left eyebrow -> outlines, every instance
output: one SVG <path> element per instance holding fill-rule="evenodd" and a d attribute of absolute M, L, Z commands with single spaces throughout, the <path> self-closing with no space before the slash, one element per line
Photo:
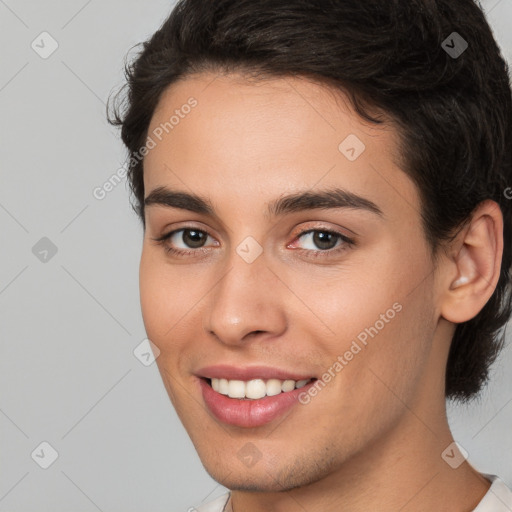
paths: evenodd
<path fill-rule="evenodd" d="M 301 192 L 284 196 L 270 203 L 268 207 L 269 214 L 272 216 L 277 216 L 300 211 L 312 209 L 327 209 L 344 208 L 366 210 L 379 216 L 384 217 L 382 210 L 376 204 L 370 200 L 347 190 L 339 188 L 332 189 L 310 192 L 312 191 Z"/>
<path fill-rule="evenodd" d="M 328 190 L 300 192 L 283 196 L 268 204 L 268 215 L 274 217 L 296 212 L 314 209 L 329 209 L 344 208 L 365 210 L 384 218 L 382 210 L 373 202 L 368 199 L 341 188 L 333 188 Z M 144 200 L 144 206 L 157 205 L 186 210 L 205 215 L 215 216 L 215 211 L 212 204 L 207 198 L 191 193 L 171 190 L 163 186 L 155 188 Z"/>

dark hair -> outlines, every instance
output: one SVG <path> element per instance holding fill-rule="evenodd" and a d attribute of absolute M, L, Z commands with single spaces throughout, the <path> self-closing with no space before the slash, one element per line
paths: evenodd
<path fill-rule="evenodd" d="M 504 218 L 504 248 L 500 277 L 493 295 L 474 318 L 457 326 L 451 345 L 446 372 L 446 398 L 465 402 L 476 395 L 489 378 L 489 368 L 503 347 L 506 323 L 512 312 L 511 276 L 512 248 L 512 201 L 504 194 L 512 184 L 512 104 L 509 71 L 480 6 L 468 0 L 180 0 L 161 27 L 142 47 L 135 60 L 126 66 L 127 83 L 116 97 L 110 122 L 121 127 L 122 140 L 132 156 L 145 146 L 150 121 L 161 96 L 170 84 L 200 72 L 242 72 L 257 79 L 288 76 L 308 78 L 331 85 L 346 93 L 357 112 L 363 119 L 378 124 L 390 119 L 398 128 L 402 168 L 417 186 L 421 199 L 421 212 L 424 231 L 433 253 L 465 226 L 476 206 L 487 198 L 498 202 Z M 134 206 L 144 226 L 143 160 L 131 157 L 128 166 L 128 179 L 136 201 Z M 464 49 L 453 32 L 457 32 L 469 45 L 461 55 L 448 54 L 450 49 Z"/>

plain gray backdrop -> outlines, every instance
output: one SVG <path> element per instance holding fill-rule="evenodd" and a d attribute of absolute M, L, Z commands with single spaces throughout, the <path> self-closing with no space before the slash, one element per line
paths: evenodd
<path fill-rule="evenodd" d="M 147 366 L 133 352 L 145 338 L 138 293 L 138 268 L 143 230 L 131 208 L 125 179 L 101 200 L 94 197 L 93 190 L 103 185 L 124 163 L 125 153 L 115 129 L 106 124 L 105 103 L 112 90 L 123 84 L 123 59 L 131 47 L 150 36 L 167 16 L 175 2 L 160 0 L 38 0 L 0 0 L 0 170 L 1 174 L 0 205 L 1 248 L 0 253 L 0 391 L 0 512 L 121 511 L 179 512 L 226 492 L 206 474 L 188 437 L 171 406 L 155 363 Z M 469 452 L 469 460 L 478 470 L 499 475 L 512 487 L 512 350 L 509 343 L 492 370 L 492 380 L 478 401 L 468 406 L 449 407 L 449 417 L 455 439 Z M 491 0 L 482 3 L 507 60 L 512 63 L 512 0 Z"/>

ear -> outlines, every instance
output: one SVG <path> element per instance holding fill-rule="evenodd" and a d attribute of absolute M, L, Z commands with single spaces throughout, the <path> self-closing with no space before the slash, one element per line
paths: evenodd
<path fill-rule="evenodd" d="M 495 201 L 487 200 L 479 204 L 473 213 L 469 223 L 451 244 L 446 270 L 443 274 L 441 312 L 441 316 L 453 323 L 462 323 L 475 317 L 485 305 L 494 292 L 500 276 L 501 264 L 503 249 L 503 217 L 499 206 Z"/>

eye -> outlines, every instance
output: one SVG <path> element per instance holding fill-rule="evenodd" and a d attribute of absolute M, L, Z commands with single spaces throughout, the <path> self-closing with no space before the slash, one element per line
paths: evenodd
<path fill-rule="evenodd" d="M 210 239 L 214 241 L 216 246 L 220 245 L 206 231 L 191 227 L 187 227 L 172 231 L 157 238 L 153 238 L 154 241 L 163 246 L 166 252 L 178 256 L 199 256 L 207 252 L 206 242 Z M 355 245 L 355 242 L 341 233 L 327 229 L 316 228 L 304 231 L 298 234 L 295 240 L 305 240 L 305 247 L 294 247 L 296 242 L 287 246 L 304 252 L 313 257 L 326 257 L 344 250 L 351 246 Z"/>
<path fill-rule="evenodd" d="M 203 251 L 200 250 L 204 248 L 205 243 L 210 237 L 207 232 L 194 228 L 184 228 L 172 231 L 157 238 L 152 239 L 163 246 L 168 253 L 171 253 L 177 255 L 193 255 Z"/>
<path fill-rule="evenodd" d="M 203 246 L 209 235 L 205 232 L 197 229 L 186 228 L 175 231 L 170 234 L 169 239 L 172 245 L 177 247 L 181 249 L 186 249 L 190 248 L 195 249 L 200 248 Z M 180 247 L 180 243 L 183 245 Z"/>
<path fill-rule="evenodd" d="M 326 253 L 330 254 L 347 249 L 349 247 L 355 244 L 355 242 L 341 233 L 335 231 L 324 229 L 312 229 L 301 232 L 297 237 L 297 240 L 303 239 L 303 246 L 297 249 L 310 253 L 314 256 L 322 256 Z"/>

